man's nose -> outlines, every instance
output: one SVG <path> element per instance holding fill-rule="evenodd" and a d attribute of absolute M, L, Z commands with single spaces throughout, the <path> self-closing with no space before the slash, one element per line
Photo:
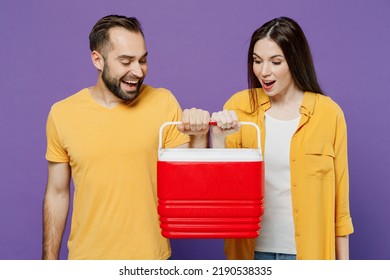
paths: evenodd
<path fill-rule="evenodd" d="M 132 63 L 130 70 L 131 74 L 139 78 L 142 78 L 144 74 L 141 66 L 138 62 L 133 62 L 135 63 Z"/>

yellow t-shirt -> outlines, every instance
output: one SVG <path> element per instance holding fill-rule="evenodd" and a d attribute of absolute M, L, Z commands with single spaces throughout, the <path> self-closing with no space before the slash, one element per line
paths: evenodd
<path fill-rule="evenodd" d="M 143 85 L 137 99 L 129 105 L 120 104 L 111 109 L 100 106 L 91 96 L 87 88 L 53 105 L 48 117 L 47 126 L 47 148 L 46 157 L 49 162 L 70 162 L 74 187 L 73 210 L 70 236 L 68 241 L 69 259 L 167 259 L 171 254 L 168 240 L 162 237 L 160 229 L 157 210 L 156 169 L 159 127 L 165 122 L 181 120 L 181 109 L 175 97 L 167 90 Z M 189 142 L 188 136 L 180 133 L 174 125 L 166 128 L 163 138 L 164 147 L 173 147 Z"/>
<path fill-rule="evenodd" d="M 349 208 L 349 188 L 347 146 L 347 130 L 343 112 L 336 103 L 326 96 L 305 91 L 303 100 L 300 108 L 301 118 L 298 128 L 291 139 L 290 150 L 290 162 L 292 203 L 297 259 L 335 259 L 335 237 L 348 235 L 354 232 Z M 257 95 L 259 106 L 255 113 L 250 113 L 249 90 L 239 92 L 231 97 L 225 104 L 225 108 L 229 110 L 235 110 L 240 121 L 250 121 L 258 124 L 262 133 L 261 138 L 262 148 L 264 152 L 265 135 L 264 114 L 271 106 L 269 98 L 262 90 L 258 88 Z M 231 239 L 225 241 L 225 249 L 228 259 L 253 259 L 255 239 Z M 256 147 L 256 135 L 254 130 L 247 126 L 243 126 L 239 132 L 228 137 L 226 143 L 227 147 L 240 147 L 251 148 Z M 264 161 L 266 166 L 267 161 L 265 156 Z"/>

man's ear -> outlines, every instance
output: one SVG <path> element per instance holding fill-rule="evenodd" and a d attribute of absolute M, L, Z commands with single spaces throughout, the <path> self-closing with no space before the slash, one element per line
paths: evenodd
<path fill-rule="evenodd" d="M 102 71 L 102 70 L 104 67 L 104 60 L 102 56 L 99 52 L 95 51 L 92 51 L 91 56 L 92 61 L 94 65 L 97 69 L 97 70 Z"/>

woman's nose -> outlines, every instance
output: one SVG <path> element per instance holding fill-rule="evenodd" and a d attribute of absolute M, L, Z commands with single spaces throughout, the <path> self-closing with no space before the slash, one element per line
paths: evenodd
<path fill-rule="evenodd" d="M 271 73 L 271 68 L 269 64 L 270 63 L 264 62 L 262 66 L 260 74 L 263 76 L 269 76 Z"/>

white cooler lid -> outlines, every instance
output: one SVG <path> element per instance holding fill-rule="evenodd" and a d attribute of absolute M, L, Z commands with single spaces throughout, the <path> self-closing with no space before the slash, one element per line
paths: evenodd
<path fill-rule="evenodd" d="M 193 148 L 168 148 L 166 149 L 161 149 L 159 156 L 159 161 L 169 161 L 192 162 L 200 162 L 204 161 L 221 162 L 245 162 L 262 161 L 262 156 L 258 149 L 211 149 L 203 148 L 205 149 Z"/>

